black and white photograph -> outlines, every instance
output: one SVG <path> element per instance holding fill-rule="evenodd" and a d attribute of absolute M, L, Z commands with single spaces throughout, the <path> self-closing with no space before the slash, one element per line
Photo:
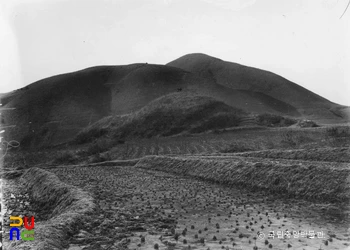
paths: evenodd
<path fill-rule="evenodd" d="M 0 0 L 0 250 L 297 250 L 350 250 L 350 0 Z"/>

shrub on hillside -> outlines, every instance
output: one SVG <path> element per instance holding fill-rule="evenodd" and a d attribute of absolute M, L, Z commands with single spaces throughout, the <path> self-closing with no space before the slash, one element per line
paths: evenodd
<path fill-rule="evenodd" d="M 208 130 L 221 129 L 228 127 L 238 126 L 240 122 L 240 117 L 247 114 L 239 109 L 227 105 L 212 98 L 201 96 L 171 94 L 153 101 L 138 111 L 129 116 L 127 120 L 112 133 L 116 141 L 134 137 L 147 138 L 158 136 L 169 136 L 189 131 L 195 133 L 203 132 Z"/>
<path fill-rule="evenodd" d="M 108 130 L 106 128 L 102 128 L 94 127 L 94 128 L 83 130 L 76 135 L 75 141 L 77 144 L 81 144 L 91 142 L 97 138 L 98 138 L 106 134 L 107 134 Z"/>
<path fill-rule="evenodd" d="M 336 147 L 341 147 L 348 146 L 350 143 L 350 127 L 329 127 L 331 128 L 327 128 L 325 132 L 325 138 L 326 140 L 331 146 Z"/>
<path fill-rule="evenodd" d="M 104 139 L 99 139 L 94 141 L 94 142 L 90 144 L 87 150 L 87 153 L 90 155 L 104 152 L 110 149 L 113 145 L 111 140 L 103 138 Z"/>
<path fill-rule="evenodd" d="M 91 164 L 92 163 L 96 163 L 100 162 L 109 161 L 111 160 L 111 157 L 109 153 L 108 152 L 106 153 L 102 153 L 104 154 L 98 153 L 94 154 L 90 159 Z"/>
<path fill-rule="evenodd" d="M 281 138 L 281 143 L 284 144 L 289 147 L 295 147 L 297 144 L 295 136 L 292 131 L 288 131 L 286 132 L 281 135 L 282 139 Z"/>
<path fill-rule="evenodd" d="M 277 127 L 283 127 L 292 125 L 298 122 L 294 119 L 289 118 L 278 115 L 265 113 L 263 114 L 261 114 L 256 117 L 257 121 L 257 123 L 264 126 Z"/>
<path fill-rule="evenodd" d="M 190 132 L 195 133 L 200 133 L 205 131 L 212 130 L 216 131 L 219 129 L 221 129 L 229 127 L 234 127 L 239 125 L 241 120 L 240 116 L 234 113 L 217 113 L 208 119 L 203 121 L 202 122 L 191 129 Z"/>
<path fill-rule="evenodd" d="M 292 131 L 286 131 L 281 134 L 281 143 L 288 148 L 289 147 L 293 148 L 298 147 L 302 144 L 303 144 L 315 141 L 314 140 L 306 134 L 297 133 Z"/>
<path fill-rule="evenodd" d="M 340 137 L 350 137 L 350 127 L 329 127 L 331 128 L 327 128 L 325 133 L 327 137 L 339 138 Z"/>
<path fill-rule="evenodd" d="M 253 149 L 242 144 L 232 144 L 228 145 L 225 149 L 221 150 L 222 153 L 232 153 L 241 152 L 252 151 Z"/>
<path fill-rule="evenodd" d="M 319 127 L 314 121 L 308 120 L 303 120 L 298 122 L 298 126 L 302 128 L 313 127 Z"/>
<path fill-rule="evenodd" d="M 65 152 L 59 152 L 58 156 L 54 159 L 53 163 L 58 164 L 65 164 L 69 163 L 71 164 L 76 162 L 77 158 L 73 153 L 68 151 L 63 151 Z"/>
<path fill-rule="evenodd" d="M 85 128 L 78 133 L 75 137 L 73 141 L 73 144 L 81 144 L 91 142 L 102 137 L 107 137 L 111 132 L 119 127 L 128 119 L 128 115 L 120 116 L 117 115 L 113 116 L 107 116 L 103 118 L 91 125 Z"/>

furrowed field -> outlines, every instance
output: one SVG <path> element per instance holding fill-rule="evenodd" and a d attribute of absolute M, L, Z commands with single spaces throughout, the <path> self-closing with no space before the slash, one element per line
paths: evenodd
<path fill-rule="evenodd" d="M 68 249 L 72 250 L 95 249 L 346 249 L 350 246 L 349 219 L 350 178 L 349 155 L 350 134 L 348 126 L 312 128 L 264 128 L 258 127 L 218 130 L 195 135 L 182 135 L 171 137 L 124 141 L 112 146 L 107 138 L 80 146 L 61 146 L 47 150 L 20 152 L 9 151 L 5 159 L 5 169 L 11 170 L 3 174 L 6 194 L 25 191 L 28 195 L 28 204 L 46 204 L 46 206 L 32 205 L 27 208 L 27 212 L 38 214 L 38 232 L 46 228 L 60 237 L 37 237 L 44 243 L 35 249 Z M 29 246 L 22 242 L 17 244 L 15 249 L 25 249 Z M 13 211 L 14 204 L 6 202 L 6 211 Z M 17 191 L 10 188 L 12 183 L 20 184 Z M 5 226 L 5 240 L 9 231 Z"/>

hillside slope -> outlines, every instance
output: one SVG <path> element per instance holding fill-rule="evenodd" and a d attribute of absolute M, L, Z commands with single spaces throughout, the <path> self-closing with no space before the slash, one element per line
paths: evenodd
<path fill-rule="evenodd" d="M 7 93 L 1 93 L 0 98 L 4 108 L 16 108 L 12 110 L 2 110 L 1 125 L 16 125 L 6 129 L 5 140 L 18 140 L 23 147 L 40 147 L 62 143 L 73 138 L 81 130 L 105 117 L 119 115 L 132 114 L 158 98 L 173 93 L 178 93 L 188 96 L 200 96 L 213 98 L 217 101 L 252 114 L 271 113 L 291 117 L 314 119 L 318 121 L 344 122 L 345 118 L 344 113 L 345 107 L 331 102 L 275 74 L 261 70 L 227 62 L 201 54 L 191 54 L 180 58 L 166 65 L 136 64 L 117 66 L 100 66 L 50 77 L 30 84 L 23 88 Z"/>
<path fill-rule="evenodd" d="M 5 140 L 17 140 L 25 147 L 45 146 L 64 142 L 70 139 L 85 127 L 109 115 L 123 114 L 132 112 L 141 108 L 151 101 L 159 97 L 182 89 L 187 90 L 189 86 L 197 81 L 191 79 L 192 74 L 180 69 L 159 65 L 133 64 L 122 66 L 102 66 L 90 68 L 75 72 L 55 76 L 38 81 L 18 90 L 2 95 L 1 102 L 6 109 L 14 106 L 15 110 L 2 111 L 2 116 L 6 125 L 11 124 L 17 126 L 6 130 Z"/>
<path fill-rule="evenodd" d="M 122 140 L 133 138 L 147 138 L 157 136 L 169 136 L 185 132 L 198 133 L 214 129 L 238 126 L 243 118 L 248 114 L 241 110 L 225 104 L 210 97 L 196 96 L 190 93 L 186 94 L 182 93 L 173 93 L 161 97 L 149 103 L 138 111 L 126 116 L 112 116 L 104 118 L 80 132 L 75 140 L 79 143 L 89 142 L 95 138 L 106 135 L 110 138 L 113 137 L 115 142 Z"/>
<path fill-rule="evenodd" d="M 346 107 L 333 103 L 326 99 L 288 80 L 274 73 L 263 70 L 242 65 L 236 63 L 228 62 L 204 54 L 196 53 L 183 56 L 167 64 L 169 66 L 178 67 L 190 72 L 195 73 L 206 79 L 210 79 L 216 83 L 236 90 L 241 90 L 258 92 L 284 102 L 294 107 L 306 118 L 318 120 L 341 120 L 345 118 Z"/>
<path fill-rule="evenodd" d="M 98 120 L 110 113 L 110 104 L 111 98 L 109 94 L 109 90 L 104 84 L 111 69 L 110 67 L 98 67 L 67 74 L 60 75 L 41 80 L 6 95 L 1 98 L 1 102 L 5 108 L 12 107 L 16 109 L 2 112 L 3 117 L 6 124 L 16 125 L 16 127 L 7 129 L 4 137 L 8 140 L 18 140 L 23 147 L 34 145 L 39 146 L 46 142 L 51 143 L 52 141 L 59 142 L 64 141 L 70 137 L 88 124 Z"/>
<path fill-rule="evenodd" d="M 1 112 L 4 125 L 15 125 L 17 126 L 6 129 L 5 140 L 18 140 L 23 147 L 39 147 L 62 143 L 69 140 L 85 127 L 107 116 L 128 114 L 138 110 L 159 97 L 176 92 L 212 97 L 229 105 L 255 113 L 265 112 L 298 115 L 297 110 L 290 105 L 258 92 L 237 90 L 232 89 L 216 84 L 211 81 L 181 69 L 168 66 L 145 64 L 134 64 L 122 66 L 102 66 L 90 68 L 75 72 L 54 76 L 38 81 L 18 90 L 1 95 L 1 102 L 4 108 L 15 108 L 15 110 L 6 110 Z"/>

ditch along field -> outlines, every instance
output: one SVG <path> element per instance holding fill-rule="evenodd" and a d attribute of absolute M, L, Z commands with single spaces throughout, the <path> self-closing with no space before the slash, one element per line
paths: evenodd
<path fill-rule="evenodd" d="M 38 216 L 38 240 L 44 243 L 39 247 L 32 249 L 113 249 L 346 249 L 350 247 L 349 216 L 350 172 L 348 156 L 348 139 L 320 138 L 321 130 L 298 131 L 293 136 L 297 138 L 298 133 L 313 140 L 302 143 L 296 139 L 297 147 L 290 141 L 285 146 L 282 135 L 264 134 L 276 145 L 284 145 L 285 149 L 266 149 L 262 131 L 254 131 L 254 137 L 246 131 L 247 137 L 242 139 L 242 131 L 197 137 L 175 138 L 147 142 L 146 140 L 117 146 L 143 149 L 135 155 L 136 160 L 118 160 L 132 157 L 115 157 L 112 161 L 90 164 L 52 166 L 45 164 L 46 169 L 30 168 L 20 178 L 18 171 L 7 175 L 9 180 L 5 180 L 25 189 L 32 207 L 28 209 Z M 179 149 L 178 154 L 163 156 L 156 155 L 141 158 L 155 145 L 161 148 Z M 23 242 L 12 249 L 28 249 Z M 53 239 L 49 235 L 50 230 L 60 236 Z M 240 153 L 245 148 L 260 150 Z M 239 132 L 242 144 L 232 138 L 237 137 Z M 197 144 L 211 150 L 200 150 Z M 269 237 L 269 232 L 274 232 L 274 237 Z M 114 148 L 107 153 L 113 155 Z M 311 146 L 315 143 L 321 147 Z"/>

